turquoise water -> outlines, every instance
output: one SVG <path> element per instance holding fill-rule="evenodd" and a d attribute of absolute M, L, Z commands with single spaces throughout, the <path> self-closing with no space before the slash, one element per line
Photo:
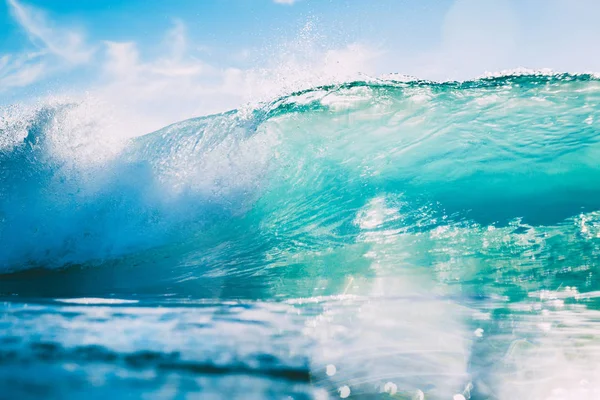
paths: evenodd
<path fill-rule="evenodd" d="M 115 144 L 93 136 L 95 126 L 77 104 L 53 104 L 26 111 L 6 109 L 0 123 L 0 293 L 4 297 L 0 314 L 0 380 L 5 398 L 194 398 L 277 398 L 526 399 L 595 399 L 600 397 L 599 268 L 600 237 L 600 80 L 588 75 L 522 75 L 456 83 L 369 81 L 314 88 L 263 105 L 177 123 L 154 133 Z"/>

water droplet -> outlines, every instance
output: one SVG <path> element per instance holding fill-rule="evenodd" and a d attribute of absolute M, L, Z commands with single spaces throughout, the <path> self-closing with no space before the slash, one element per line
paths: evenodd
<path fill-rule="evenodd" d="M 484 332 L 485 331 L 481 328 L 479 328 L 474 331 L 474 335 L 477 337 L 482 337 Z"/>
<path fill-rule="evenodd" d="M 552 326 L 552 324 L 550 323 L 539 323 L 538 326 L 539 329 L 545 332 L 549 332 L 551 330 Z"/>
<path fill-rule="evenodd" d="M 467 399 L 463 396 L 465 395 L 460 394 L 456 394 L 453 396 L 453 400 L 465 400 Z"/>
<path fill-rule="evenodd" d="M 392 382 L 387 382 L 384 386 L 384 392 L 389 394 L 391 395 L 395 395 L 397 392 L 397 385 Z"/>
<path fill-rule="evenodd" d="M 340 387 L 338 390 L 340 397 L 341 398 L 347 398 L 350 396 L 351 392 L 350 388 L 347 385 Z"/>
<path fill-rule="evenodd" d="M 329 376 L 333 376 L 336 374 L 337 370 L 335 365 L 331 364 L 330 364 L 326 366 L 326 374 Z"/>

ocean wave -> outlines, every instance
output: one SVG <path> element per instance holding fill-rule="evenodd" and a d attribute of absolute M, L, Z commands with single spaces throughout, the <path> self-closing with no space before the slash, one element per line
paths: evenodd
<path fill-rule="evenodd" d="M 596 76 L 514 71 L 471 81 L 438 83 L 400 78 L 338 83 L 297 92 L 260 105 L 180 122 L 144 136 L 128 139 L 113 136 L 106 114 L 86 103 L 54 103 L 31 109 L 9 108 L 0 124 L 0 293 L 12 299 L 3 304 L 0 373 L 12 397 L 32 396 L 32 388 L 77 396 L 70 385 L 94 386 L 109 396 L 116 387 L 139 393 L 170 388 L 172 378 L 187 392 L 263 397 L 282 393 L 299 399 L 347 393 L 357 397 L 393 394 L 410 398 L 597 398 L 597 335 L 600 252 L 600 82 Z"/>
<path fill-rule="evenodd" d="M 357 245 L 366 228 L 356 221 L 357 214 L 370 204 L 385 204 L 396 218 L 385 227 L 397 235 L 412 231 L 433 231 L 441 226 L 464 223 L 501 227 L 516 219 L 533 226 L 551 226 L 600 208 L 599 159 L 600 82 L 594 75 L 532 74 L 521 71 L 469 81 L 437 83 L 394 79 L 329 85 L 298 92 L 257 107 L 183 121 L 142 137 L 115 141 L 100 122 L 105 118 L 80 104 L 51 104 L 23 114 L 8 108 L 2 119 L 2 145 L 0 149 L 0 234 L 2 241 L 0 268 L 4 273 L 28 270 L 149 265 L 165 258 L 177 283 L 203 275 L 217 276 L 255 273 L 291 263 L 311 263 L 326 253 L 346 252 Z M 376 219 L 369 226 L 382 230 Z"/>

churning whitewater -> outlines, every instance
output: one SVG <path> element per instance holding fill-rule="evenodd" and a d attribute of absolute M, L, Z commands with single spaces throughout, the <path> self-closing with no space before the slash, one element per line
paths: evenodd
<path fill-rule="evenodd" d="M 7 109 L 0 121 L 0 294 L 13 298 L 45 297 L 36 310 L 8 302 L 1 323 L 13 333 L 0 333 L 0 383 L 19 376 L 4 359 L 27 369 L 33 360 L 43 361 L 34 379 L 41 388 L 54 382 L 55 396 L 76 398 L 82 393 L 67 388 L 67 368 L 76 368 L 78 385 L 95 379 L 106 397 L 119 388 L 146 394 L 142 381 L 158 394 L 169 379 L 178 379 L 185 393 L 213 394 L 232 385 L 252 397 L 322 398 L 373 395 L 412 399 L 595 399 L 600 397 L 600 280 L 600 80 L 592 75 L 509 75 L 462 82 L 372 80 L 319 87 L 293 94 L 261 106 L 183 121 L 146 135 L 116 143 L 103 140 L 94 127 L 104 117 L 77 104 L 54 104 L 26 111 Z M 75 296 L 129 301 L 122 304 L 102 307 L 54 301 Z M 115 340 L 112 331 L 132 320 L 139 327 Z M 88 335 L 57 335 L 52 332 L 75 331 L 85 322 Z M 32 396 L 17 384 L 12 395 Z M 120 375 L 108 370 L 106 365 L 119 365 Z M 154 311 L 148 304 L 165 306 Z"/>

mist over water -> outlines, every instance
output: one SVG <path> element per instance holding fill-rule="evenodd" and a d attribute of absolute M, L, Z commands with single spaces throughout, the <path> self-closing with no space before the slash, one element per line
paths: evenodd
<path fill-rule="evenodd" d="M 144 136 L 106 140 L 111 124 L 102 110 L 85 103 L 50 103 L 34 109 L 7 109 L 0 120 L 0 292 L 5 298 L 1 316 L 0 381 L 10 382 L 8 397 L 80 398 L 86 387 L 93 384 L 100 399 L 128 391 L 135 397 L 170 398 L 186 395 L 279 398 L 532 399 L 596 399 L 600 394 L 597 342 L 600 236 L 600 81 L 592 75 L 522 73 L 446 83 L 391 78 L 331 84 L 301 91 L 254 107 L 183 121 Z"/>

